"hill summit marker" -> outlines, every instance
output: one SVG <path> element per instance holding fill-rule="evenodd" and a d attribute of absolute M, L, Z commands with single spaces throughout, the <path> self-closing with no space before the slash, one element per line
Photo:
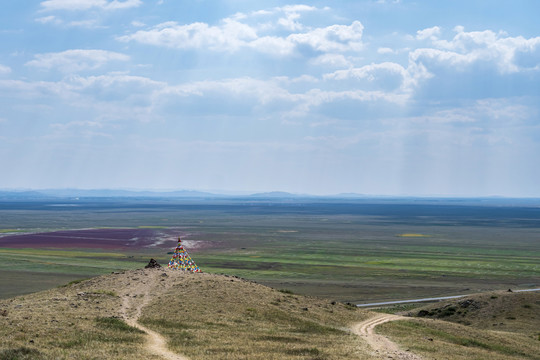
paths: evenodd
<path fill-rule="evenodd" d="M 200 268 L 197 266 L 188 253 L 184 248 L 179 237 L 178 240 L 178 244 L 171 259 L 170 260 L 168 266 L 169 268 L 174 269 L 195 272 L 201 272 Z"/>

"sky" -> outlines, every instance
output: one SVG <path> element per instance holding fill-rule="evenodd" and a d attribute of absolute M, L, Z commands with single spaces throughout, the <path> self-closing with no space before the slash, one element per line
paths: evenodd
<path fill-rule="evenodd" d="M 350 1 L 144 0 L 31 0 L 3 2 L 0 20 L 0 189 L 43 189 L 47 188 L 248 191 L 283 191 L 306 194 L 356 193 L 374 195 L 540 197 L 540 2 L 533 0 L 498 1 L 366 0 Z"/>

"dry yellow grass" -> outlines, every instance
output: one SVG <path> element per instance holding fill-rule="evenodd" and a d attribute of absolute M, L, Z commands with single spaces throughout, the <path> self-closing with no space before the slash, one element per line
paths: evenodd
<path fill-rule="evenodd" d="M 125 275 L 109 276 L 92 279 L 76 284 L 51 290 L 0 301 L 0 310 L 4 315 L 0 317 L 0 359 L 145 359 L 140 354 L 144 334 L 127 326 L 117 317 L 121 301 L 115 290 L 125 287 L 129 280 L 129 276 Z"/>
<path fill-rule="evenodd" d="M 177 281 L 174 286 L 143 310 L 141 322 L 171 339 L 171 348 L 186 355 L 192 359 L 359 359 L 368 358 L 366 345 L 361 339 L 350 332 L 349 325 L 366 318 L 367 313 L 339 303 L 300 296 L 275 290 L 262 285 L 234 278 L 208 274 L 169 274 Z"/>
<path fill-rule="evenodd" d="M 499 291 L 472 295 L 462 298 L 444 301 L 422 307 L 411 312 L 412 316 L 422 312 L 423 317 L 439 319 L 473 327 L 479 329 L 521 333 L 533 336 L 540 336 L 540 292 L 511 292 Z"/>
<path fill-rule="evenodd" d="M 369 359 L 377 358 L 362 337 L 357 336 L 351 332 L 351 326 L 372 316 L 372 313 L 339 303 L 297 295 L 233 277 L 209 274 L 195 274 L 178 271 L 149 269 L 130 271 L 98 277 L 52 290 L 0 301 L 0 360 L 15 359 L 146 359 L 152 355 L 145 346 L 147 335 L 127 325 L 122 318 L 136 313 L 140 323 L 168 339 L 169 350 L 188 356 L 191 360 L 216 359 L 238 360 L 243 359 L 308 359 L 312 360 Z M 387 334 L 405 350 L 409 349 L 427 359 L 537 359 L 540 352 L 538 334 L 521 333 L 516 326 L 512 332 L 493 331 L 438 320 L 413 319 L 382 324 L 375 331 Z M 538 323 L 534 321 L 526 325 L 531 329 Z M 490 301 L 496 301 L 495 295 L 487 295 Z"/>
<path fill-rule="evenodd" d="M 404 321 L 382 324 L 378 330 L 427 359 L 435 358 L 440 359 L 540 359 L 540 292 L 493 292 L 473 295 L 462 298 L 444 301 L 411 310 L 410 315 L 419 315 L 423 317 Z"/>
<path fill-rule="evenodd" d="M 425 359 L 452 360 L 484 359 L 495 360 L 520 359 L 540 359 L 540 341 L 536 338 L 523 334 L 498 331 L 491 331 L 481 330 L 454 323 L 437 320 L 416 319 L 408 321 L 397 321 L 383 324 L 378 327 L 378 332 L 388 336 L 413 352 L 420 355 Z"/>
<path fill-rule="evenodd" d="M 430 237 L 430 235 L 415 233 L 402 233 L 404 234 L 400 234 L 397 236 L 402 237 L 416 238 L 419 237 Z"/>
<path fill-rule="evenodd" d="M 170 339 L 170 349 L 194 359 L 369 359 L 369 349 L 363 341 L 348 330 L 349 325 L 366 317 L 368 313 L 346 305 L 284 293 L 261 285 L 235 278 L 208 274 L 194 274 L 177 271 L 148 269 L 102 276 L 64 287 L 16 298 L 0 301 L 0 310 L 7 316 L 0 316 L 0 359 L 146 359 L 149 355 L 143 347 L 146 335 L 129 326 L 121 319 L 123 299 L 137 300 L 132 289 L 148 283 L 153 293 L 139 300 L 149 304 L 142 309 L 141 323 Z M 159 271 L 158 283 L 149 284 L 150 274 Z"/>

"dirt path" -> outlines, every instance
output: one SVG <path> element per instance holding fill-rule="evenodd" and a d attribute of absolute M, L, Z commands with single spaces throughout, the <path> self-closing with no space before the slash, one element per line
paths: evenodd
<path fill-rule="evenodd" d="M 390 358 L 404 360 L 421 360 L 421 357 L 410 352 L 400 349 L 398 345 L 391 341 L 387 338 L 374 332 L 375 327 L 386 322 L 404 319 L 404 317 L 395 315 L 381 314 L 360 323 L 355 324 L 352 328 L 352 331 L 366 340 L 366 341 L 374 351 L 375 358 L 386 359 Z"/>
<path fill-rule="evenodd" d="M 161 282 L 159 278 L 162 271 L 156 270 L 142 272 L 140 277 L 132 278 L 134 282 L 130 284 L 129 293 L 122 295 L 122 304 L 121 313 L 126 322 L 131 326 L 135 327 L 145 332 L 148 336 L 145 346 L 146 350 L 153 355 L 157 355 L 167 360 L 190 360 L 187 357 L 171 352 L 167 347 L 166 339 L 158 333 L 149 329 L 138 323 L 138 320 L 141 315 L 143 308 L 152 300 L 152 296 L 159 287 L 167 287 L 166 282 Z"/>

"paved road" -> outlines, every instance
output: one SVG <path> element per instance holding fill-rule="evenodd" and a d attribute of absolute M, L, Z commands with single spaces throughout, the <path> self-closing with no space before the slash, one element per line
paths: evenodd
<path fill-rule="evenodd" d="M 466 295 L 460 295 L 440 297 L 425 298 L 408 300 L 393 301 L 362 304 L 357 304 L 356 307 L 372 307 L 376 306 L 389 305 L 409 303 L 413 303 L 424 302 L 444 300 L 459 298 L 469 296 L 473 294 L 468 294 Z M 514 292 L 523 292 L 540 291 L 540 287 L 535 289 L 512 290 Z"/>

